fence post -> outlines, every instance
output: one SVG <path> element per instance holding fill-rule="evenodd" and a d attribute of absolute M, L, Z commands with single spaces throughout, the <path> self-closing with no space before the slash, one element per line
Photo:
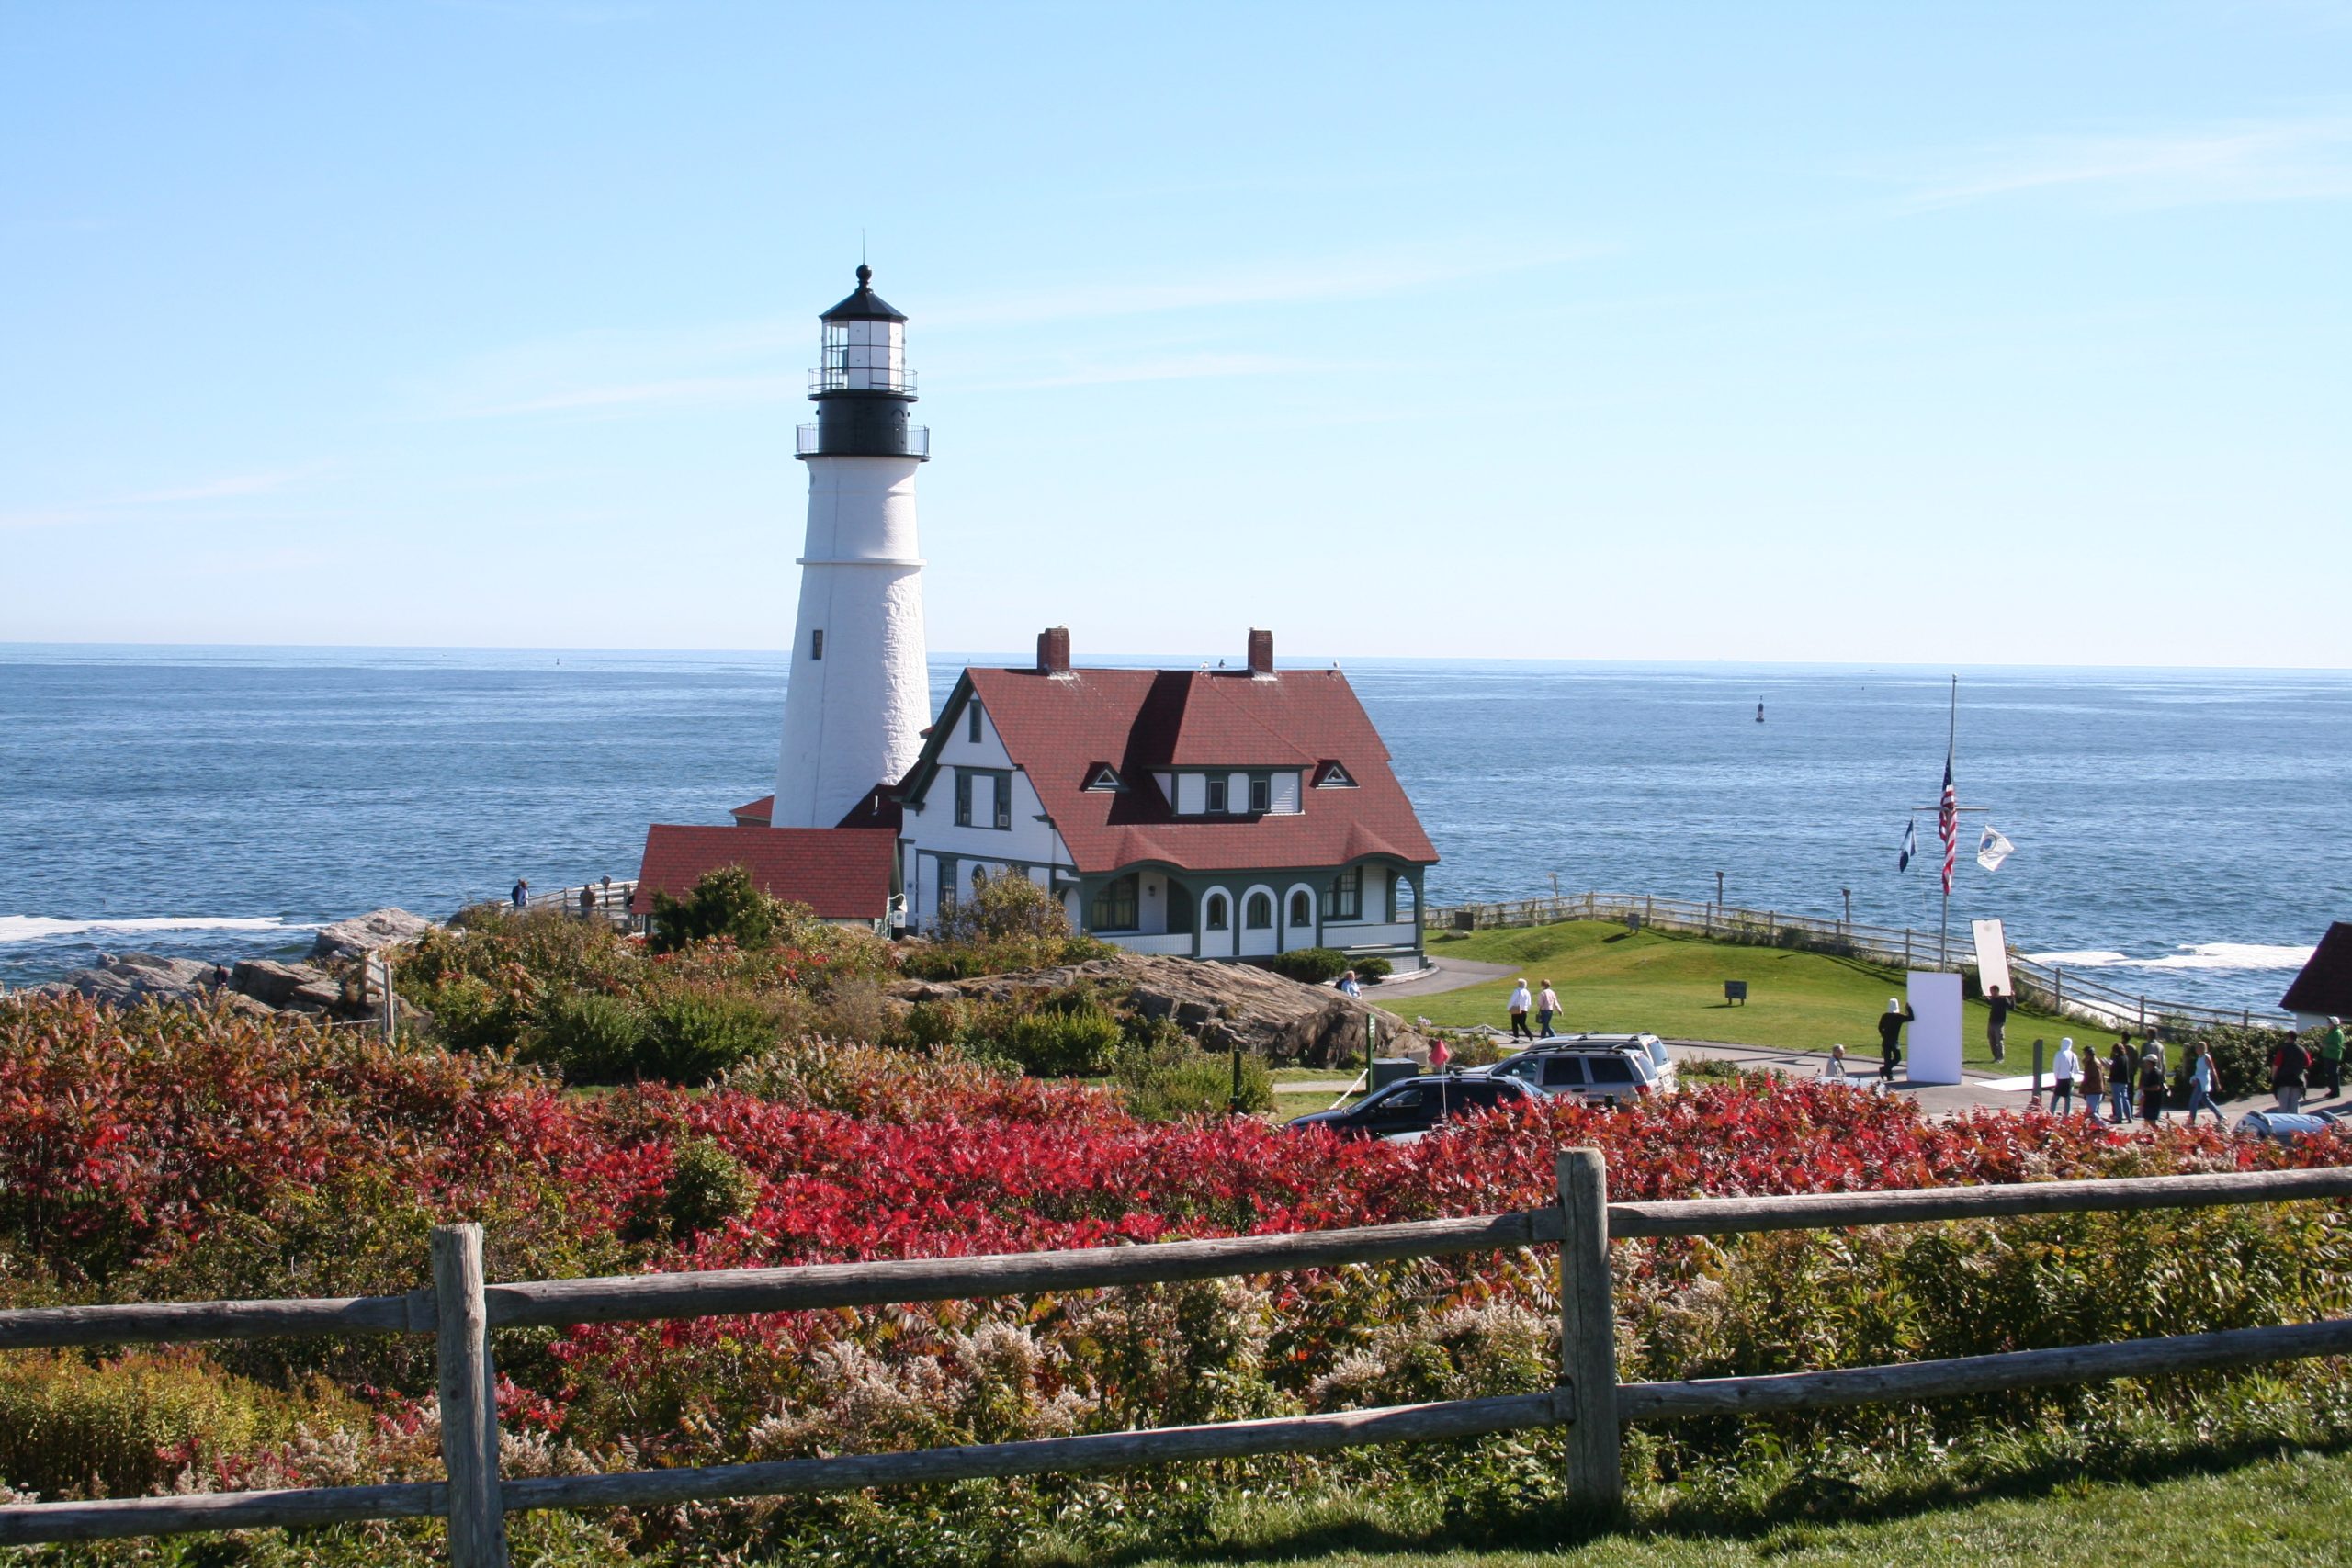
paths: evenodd
<path fill-rule="evenodd" d="M 1912 929 L 1906 926 L 1905 931 L 1904 964 L 1906 971 L 1910 968 L 1912 961 Z"/>
<path fill-rule="evenodd" d="M 1565 1225 L 1559 1262 L 1559 1292 L 1562 1312 L 1561 1381 L 1571 1420 L 1567 1432 L 1567 1491 L 1570 1502 L 1613 1513 L 1622 1504 L 1621 1431 L 1616 1414 L 1617 1380 L 1611 1276 L 1608 1249 L 1606 1160 L 1600 1150 L 1587 1147 L 1561 1151 L 1556 1165 L 1557 1197 Z"/>
<path fill-rule="evenodd" d="M 2064 980 L 2063 968 L 2052 967 L 2053 991 L 2052 1013 L 2063 1018 L 2064 1007 Z"/>
<path fill-rule="evenodd" d="M 510 1568 L 499 1477 L 499 1440 L 494 1375 L 489 1349 L 481 1229 L 477 1224 L 435 1226 L 430 1237 L 438 1334 L 438 1393 L 442 1446 L 448 1480 L 448 1551 L 453 1568 Z"/>

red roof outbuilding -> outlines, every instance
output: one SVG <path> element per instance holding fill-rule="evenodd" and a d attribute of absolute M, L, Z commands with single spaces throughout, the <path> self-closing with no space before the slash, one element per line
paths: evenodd
<path fill-rule="evenodd" d="M 658 824 L 650 827 L 637 886 L 636 913 L 650 913 L 656 891 L 683 899 L 705 874 L 731 865 L 743 865 L 762 890 L 772 897 L 808 906 L 820 919 L 879 920 L 888 913 L 897 838 L 892 830 L 865 829 L 810 829 Z"/>

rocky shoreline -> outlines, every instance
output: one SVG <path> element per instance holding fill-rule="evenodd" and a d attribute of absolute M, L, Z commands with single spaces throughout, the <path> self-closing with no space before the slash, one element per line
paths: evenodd
<path fill-rule="evenodd" d="M 368 998 L 357 962 L 371 952 L 409 942 L 438 922 L 397 908 L 385 908 L 322 928 L 316 934 L 306 960 L 293 964 L 261 959 L 240 960 L 232 965 L 141 953 L 102 954 L 96 964 L 70 972 L 61 979 L 28 987 L 24 995 L 82 995 L 110 1005 L 133 1006 L 146 1001 L 214 1004 L 259 1016 L 291 1014 L 348 1018 L 373 1017 L 381 1001 Z"/>

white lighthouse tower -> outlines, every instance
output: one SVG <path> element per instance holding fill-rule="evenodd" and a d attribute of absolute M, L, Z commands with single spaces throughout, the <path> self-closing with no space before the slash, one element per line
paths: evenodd
<path fill-rule="evenodd" d="M 821 362 L 811 377 L 817 423 L 799 427 L 796 455 L 808 466 L 809 496 L 797 627 L 771 825 L 779 828 L 832 828 L 880 784 L 895 783 L 915 761 L 931 715 L 914 488 L 918 466 L 928 459 L 928 429 L 910 423 L 915 382 L 904 361 L 905 316 L 871 291 L 871 268 L 860 265 L 856 292 L 822 314 Z"/>

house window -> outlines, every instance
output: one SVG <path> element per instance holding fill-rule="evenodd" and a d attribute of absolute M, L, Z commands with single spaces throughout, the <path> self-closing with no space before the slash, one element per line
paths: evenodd
<path fill-rule="evenodd" d="M 1245 902 L 1244 914 L 1245 928 L 1254 931 L 1272 929 L 1273 920 L 1273 902 L 1269 895 L 1261 891 L 1250 894 Z"/>
<path fill-rule="evenodd" d="M 1311 926 L 1313 922 L 1313 913 L 1311 895 L 1304 889 L 1293 891 L 1290 899 L 1289 925 L 1294 929 L 1302 929 Z"/>
<path fill-rule="evenodd" d="M 1225 814 L 1227 809 L 1227 780 L 1223 776 L 1210 776 L 1206 781 L 1206 811 L 1211 814 Z"/>
<path fill-rule="evenodd" d="M 955 776 L 955 824 L 960 827 L 970 827 L 973 821 L 974 774 L 958 769 Z"/>
<path fill-rule="evenodd" d="M 999 774 L 994 776 L 992 787 L 994 807 L 993 817 L 994 827 L 1001 830 L 1010 830 L 1010 803 L 1011 794 L 1009 775 Z"/>
<path fill-rule="evenodd" d="M 1270 778 L 1262 776 L 1252 776 L 1249 782 L 1250 811 L 1254 814 L 1264 814 L 1272 808 L 1272 784 Z"/>
<path fill-rule="evenodd" d="M 1221 932 L 1229 929 L 1229 905 L 1227 896 L 1221 892 L 1212 892 L 1204 902 L 1204 926 L 1206 931 Z"/>
<path fill-rule="evenodd" d="M 967 706 L 967 741 L 978 745 L 982 739 L 982 709 L 976 700 Z"/>
<path fill-rule="evenodd" d="M 811 630 L 811 650 L 810 657 L 813 661 L 820 661 L 823 659 L 824 644 L 824 634 L 821 628 Z"/>
<path fill-rule="evenodd" d="M 985 894 L 987 888 L 988 877 L 986 866 L 976 864 L 973 868 L 970 879 L 973 892 L 976 897 Z"/>
<path fill-rule="evenodd" d="M 937 861 L 937 881 L 936 913 L 943 918 L 954 909 L 956 900 L 956 862 L 943 857 Z"/>
<path fill-rule="evenodd" d="M 1362 919 L 1362 895 L 1363 876 L 1360 865 L 1341 873 L 1334 879 L 1329 904 L 1329 918 L 1334 920 L 1357 920 Z"/>
<path fill-rule="evenodd" d="M 1131 931 L 1137 927 L 1139 879 L 1137 874 L 1128 874 L 1113 879 L 1095 893 L 1088 909 L 1087 926 L 1090 931 Z"/>

